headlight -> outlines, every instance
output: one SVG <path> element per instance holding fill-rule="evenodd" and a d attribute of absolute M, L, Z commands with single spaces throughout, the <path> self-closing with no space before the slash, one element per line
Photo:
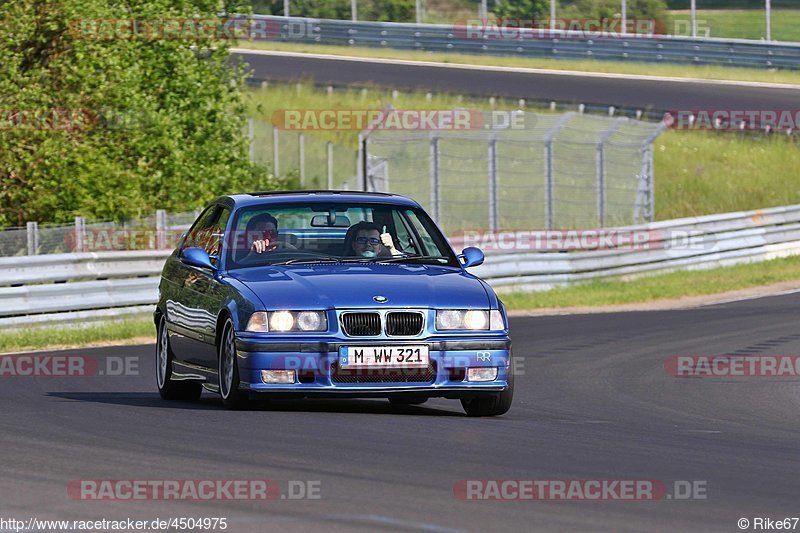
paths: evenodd
<path fill-rule="evenodd" d="M 256 312 L 250 317 L 247 327 L 247 331 L 254 332 L 297 332 L 328 331 L 326 312 L 322 311 L 281 311 L 267 312 Z"/>
<path fill-rule="evenodd" d="M 485 330 L 499 331 L 506 329 L 502 315 L 499 310 L 438 310 L 436 313 L 436 330 Z"/>
<path fill-rule="evenodd" d="M 490 330 L 496 331 L 501 330 L 505 330 L 506 328 L 505 322 L 502 313 L 498 310 L 490 310 Z"/>
<path fill-rule="evenodd" d="M 325 318 L 324 314 L 318 312 L 306 311 L 298 313 L 296 320 L 298 329 L 302 331 L 320 331 L 320 326 Z"/>
<path fill-rule="evenodd" d="M 267 314 L 266 312 L 256 312 L 251 315 L 246 328 L 246 331 L 253 332 L 268 332 L 269 330 Z"/>
<path fill-rule="evenodd" d="M 270 314 L 269 325 L 271 331 L 282 332 L 286 332 L 291 331 L 295 323 L 294 315 L 287 311 L 278 311 Z"/>

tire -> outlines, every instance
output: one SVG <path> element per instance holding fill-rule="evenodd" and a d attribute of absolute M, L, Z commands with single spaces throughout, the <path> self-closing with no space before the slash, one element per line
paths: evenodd
<path fill-rule="evenodd" d="M 508 389 L 499 393 L 494 393 L 461 400 L 462 406 L 468 416 L 473 417 L 497 416 L 505 414 L 510 408 L 513 400 L 514 376 L 509 365 L 508 384 Z"/>
<path fill-rule="evenodd" d="M 156 359 L 156 377 L 159 393 L 162 399 L 167 400 L 197 401 L 200 397 L 202 392 L 202 385 L 198 382 L 182 380 L 178 381 L 172 380 L 172 365 L 174 358 L 169 342 L 169 337 L 166 326 L 166 318 L 162 315 L 159 319 L 157 330 Z"/>
<path fill-rule="evenodd" d="M 247 398 L 245 394 L 239 390 L 240 380 L 235 345 L 235 335 L 232 321 L 228 318 L 224 325 L 218 348 L 218 364 L 219 390 L 224 408 L 232 410 L 243 409 L 247 404 Z"/>
<path fill-rule="evenodd" d="M 419 405 L 423 404 L 427 402 L 428 398 L 400 397 L 390 397 L 389 402 L 393 405 Z"/>

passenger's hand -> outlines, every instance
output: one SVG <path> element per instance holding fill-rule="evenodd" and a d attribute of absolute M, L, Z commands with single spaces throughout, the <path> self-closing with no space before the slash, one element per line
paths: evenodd
<path fill-rule="evenodd" d="M 256 240 L 253 242 L 252 249 L 254 252 L 259 254 L 264 252 L 268 250 L 271 242 L 267 239 L 262 240 Z"/>
<path fill-rule="evenodd" d="M 391 234 L 386 232 L 386 225 L 383 226 L 383 231 L 380 236 L 381 241 L 384 247 L 390 250 L 394 248 L 393 238 L 392 238 Z"/>
<path fill-rule="evenodd" d="M 403 254 L 395 248 L 392 237 L 390 233 L 386 232 L 386 227 L 384 224 L 380 238 L 383 245 L 391 254 L 393 256 L 397 256 Z"/>

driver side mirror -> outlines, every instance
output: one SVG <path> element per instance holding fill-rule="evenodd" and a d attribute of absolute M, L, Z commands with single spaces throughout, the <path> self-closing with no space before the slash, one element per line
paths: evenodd
<path fill-rule="evenodd" d="M 479 248 L 475 247 L 468 247 L 463 249 L 461 254 L 457 257 L 462 261 L 464 268 L 481 265 L 484 261 L 485 256 L 483 252 Z"/>
<path fill-rule="evenodd" d="M 205 249 L 198 247 L 190 247 L 183 250 L 181 254 L 181 261 L 188 265 L 200 268 L 215 270 L 215 269 L 208 254 Z"/>

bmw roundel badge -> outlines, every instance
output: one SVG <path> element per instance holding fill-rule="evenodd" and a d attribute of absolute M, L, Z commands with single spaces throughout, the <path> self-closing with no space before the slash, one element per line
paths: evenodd
<path fill-rule="evenodd" d="M 384 303 L 388 301 L 388 298 L 378 295 L 373 297 L 373 300 L 378 303 Z"/>

